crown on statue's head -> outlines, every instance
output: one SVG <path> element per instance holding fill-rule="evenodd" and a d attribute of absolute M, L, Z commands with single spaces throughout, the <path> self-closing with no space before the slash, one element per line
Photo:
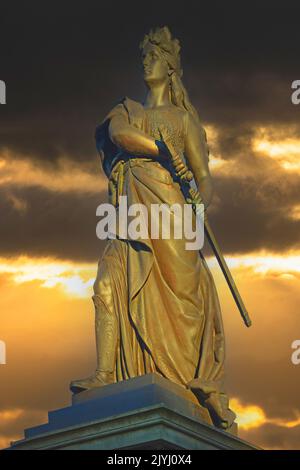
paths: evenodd
<path fill-rule="evenodd" d="M 182 73 L 180 59 L 180 50 L 181 48 L 178 39 L 172 37 L 169 27 L 165 26 L 163 27 L 150 30 L 149 34 L 146 34 L 143 40 L 140 44 L 140 48 L 144 49 L 149 43 L 158 47 L 166 59 L 170 67 L 181 77 Z"/>

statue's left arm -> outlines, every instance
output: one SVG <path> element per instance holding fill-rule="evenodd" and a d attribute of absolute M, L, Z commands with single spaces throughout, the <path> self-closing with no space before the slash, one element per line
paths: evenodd
<path fill-rule="evenodd" d="M 186 118 L 185 149 L 184 151 L 187 162 L 194 176 L 197 187 L 203 202 L 206 208 L 210 203 L 212 198 L 213 192 L 212 179 L 209 171 L 208 162 L 208 149 L 206 141 L 205 131 L 191 114 L 187 112 Z"/>

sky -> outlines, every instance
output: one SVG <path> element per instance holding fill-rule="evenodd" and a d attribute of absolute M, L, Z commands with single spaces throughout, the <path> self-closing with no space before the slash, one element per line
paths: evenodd
<path fill-rule="evenodd" d="M 300 449 L 300 367 L 291 362 L 292 342 L 300 338 L 300 106 L 291 103 L 292 81 L 300 79 L 299 47 L 300 41 L 299 19 L 300 9 L 296 2 L 228 2 L 221 6 L 219 2 L 148 2 L 146 6 L 140 2 L 42 2 L 27 1 L 1 4 L 0 27 L 0 79 L 6 82 L 7 105 L 0 105 L 0 337 L 7 345 L 7 365 L 0 365 L 0 448 L 21 437 L 24 429 L 45 422 L 49 411 L 70 404 L 69 381 L 93 373 L 95 362 L 92 286 L 104 243 L 96 238 L 96 207 L 107 199 L 107 185 L 95 147 L 94 130 L 110 109 L 125 95 L 141 102 L 145 93 L 141 72 L 138 44 L 151 27 L 168 25 L 173 35 L 179 39 L 182 47 L 183 81 L 206 129 L 210 148 L 210 167 L 214 184 L 214 199 L 208 211 L 209 219 L 253 322 L 251 329 L 245 328 L 215 260 L 206 245 L 205 253 L 217 286 L 223 313 L 227 345 L 226 382 L 232 406 L 238 416 L 240 437 L 266 449 Z"/>

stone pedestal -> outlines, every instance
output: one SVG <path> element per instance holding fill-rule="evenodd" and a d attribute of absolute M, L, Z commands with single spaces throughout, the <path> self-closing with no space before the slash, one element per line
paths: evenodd
<path fill-rule="evenodd" d="M 192 392 L 155 374 L 150 374 L 74 395 L 72 406 L 49 412 L 49 423 L 25 430 L 25 438 L 12 444 L 11 450 L 26 449 L 100 450 L 133 449 L 186 449 L 190 450 L 221 449 L 256 449 L 252 445 L 243 441 L 234 435 L 236 431 L 236 424 L 230 432 L 220 430 L 209 424 L 210 420 L 207 410 L 199 406 Z"/>

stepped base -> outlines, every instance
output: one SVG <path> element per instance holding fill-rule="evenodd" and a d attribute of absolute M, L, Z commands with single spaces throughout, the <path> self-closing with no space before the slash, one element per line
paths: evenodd
<path fill-rule="evenodd" d="M 49 412 L 49 423 L 25 430 L 25 439 L 11 444 L 11 450 L 33 449 L 92 450 L 140 449 L 196 449 L 200 450 L 209 449 L 230 449 L 243 450 L 256 449 L 252 445 L 236 437 L 237 427 L 235 423 L 229 431 L 224 431 L 212 426 L 208 411 L 199 405 L 192 392 L 155 374 L 146 375 L 96 389 L 87 391 L 73 396 L 72 406 Z"/>

